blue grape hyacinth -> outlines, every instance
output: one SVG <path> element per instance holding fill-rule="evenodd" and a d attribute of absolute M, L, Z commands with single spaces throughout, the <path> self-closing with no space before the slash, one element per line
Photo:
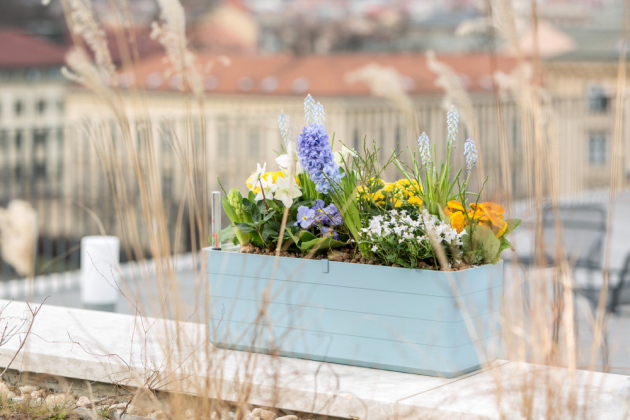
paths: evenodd
<path fill-rule="evenodd" d="M 311 179 L 316 185 L 316 190 L 321 193 L 327 194 L 332 190 L 331 181 L 334 185 L 339 183 L 344 174 L 340 174 L 338 165 L 335 163 L 328 136 L 322 124 L 312 123 L 304 128 L 298 139 L 298 155 L 300 163 L 304 170 L 309 173 Z"/>

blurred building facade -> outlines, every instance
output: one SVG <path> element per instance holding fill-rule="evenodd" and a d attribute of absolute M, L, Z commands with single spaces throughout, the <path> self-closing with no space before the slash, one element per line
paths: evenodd
<path fill-rule="evenodd" d="M 181 141 L 192 133 L 207 144 L 210 184 L 218 189 L 217 176 L 226 185 L 244 187 L 243 182 L 259 161 L 275 167 L 274 159 L 280 146 L 276 115 L 282 110 L 290 117 L 295 137 L 303 124 L 302 99 L 310 93 L 326 107 L 328 129 L 334 132 L 338 149 L 341 142 L 356 149 L 362 149 L 364 138 L 382 148 L 381 157 L 385 158 L 397 147 L 402 150 L 415 145 L 420 131 L 426 131 L 440 152 L 444 150 L 445 124 L 444 90 L 439 84 L 439 75 L 432 72 L 425 54 L 377 54 L 285 55 L 240 54 L 229 56 L 199 55 L 199 63 L 212 63 L 212 71 L 204 77 L 204 109 L 200 111 L 181 93 L 182 83 L 179 75 L 166 75 L 164 61 L 161 56 L 151 57 L 138 66 L 134 78 L 147 95 L 146 105 L 136 108 L 131 97 L 127 103 L 129 113 L 141 119 L 148 115 L 153 122 L 153 139 L 159 139 L 158 150 L 162 150 L 166 160 L 171 159 L 173 138 Z M 497 70 L 509 75 L 517 61 L 505 55 L 498 55 L 496 68 L 492 68 L 490 55 L 484 54 L 463 55 L 438 55 L 437 59 L 450 68 L 460 87 L 470 96 L 472 109 L 459 109 L 463 121 L 470 115 L 474 115 L 472 125 L 462 123 L 460 141 L 474 135 L 469 128 L 478 126 L 478 145 L 483 157 L 483 171 L 492 177 L 486 192 L 499 194 L 508 188 L 515 199 L 531 197 L 533 191 L 532 166 L 535 152 L 523 137 L 522 115 L 518 110 L 518 99 L 503 94 L 502 103 L 505 133 L 499 133 L 493 91 L 492 73 Z M 614 118 L 613 104 L 608 96 L 592 99 L 588 88 L 570 82 L 573 90 L 562 88 L 553 91 L 549 104 L 554 126 L 549 135 L 557 135 L 560 190 L 564 195 L 578 194 L 589 189 L 604 188 L 609 182 L 610 147 Z M 108 115 L 108 111 L 89 93 L 76 88 L 69 96 L 67 117 L 70 124 Z M 174 169 L 164 170 L 164 185 L 182 185 L 184 174 Z M 503 146 L 509 151 L 509 175 L 505 170 L 499 153 Z M 553 64 L 545 64 L 545 82 L 553 77 Z M 417 119 L 412 121 L 408 118 L 410 106 L 414 108 Z M 463 166 L 463 156 L 456 155 L 454 165 Z M 624 145 L 630 148 L 629 136 L 623 136 Z M 390 168 L 387 176 L 396 177 L 396 169 Z M 177 161 L 164 166 L 175 169 Z M 199 127 L 185 129 L 186 124 Z M 554 86 L 562 87 L 562 83 L 553 82 Z"/>

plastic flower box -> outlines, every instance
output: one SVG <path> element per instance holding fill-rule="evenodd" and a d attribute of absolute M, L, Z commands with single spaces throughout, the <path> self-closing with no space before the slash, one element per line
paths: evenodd
<path fill-rule="evenodd" d="M 216 347 L 256 352 L 357 366 L 436 376 L 453 377 L 476 370 L 495 359 L 498 349 L 499 317 L 503 283 L 503 262 L 452 272 L 434 271 L 294 258 L 269 256 L 212 250 L 207 247 L 204 251 L 211 289 L 210 340 Z"/>

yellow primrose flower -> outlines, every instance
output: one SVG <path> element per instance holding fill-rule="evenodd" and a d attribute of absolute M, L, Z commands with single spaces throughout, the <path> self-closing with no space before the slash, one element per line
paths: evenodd
<path fill-rule="evenodd" d="M 466 211 L 460 202 L 452 200 L 447 202 L 447 206 L 443 210 L 445 215 L 448 216 L 451 222 L 451 227 L 457 230 L 459 234 L 468 224 L 465 214 Z"/>
<path fill-rule="evenodd" d="M 390 192 L 394 189 L 394 184 L 390 183 L 387 183 L 382 189 L 383 191 Z"/>
<path fill-rule="evenodd" d="M 422 200 L 420 197 L 416 196 L 413 196 L 408 199 L 408 203 L 413 204 L 417 204 L 415 205 L 421 206 L 422 204 Z"/>

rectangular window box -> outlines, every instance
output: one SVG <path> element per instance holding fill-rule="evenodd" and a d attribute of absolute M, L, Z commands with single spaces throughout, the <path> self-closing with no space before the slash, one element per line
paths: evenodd
<path fill-rule="evenodd" d="M 357 366 L 436 376 L 454 377 L 476 370 L 495 359 L 498 351 L 500 310 L 503 284 L 503 263 L 450 272 L 401 268 L 293 258 L 219 251 L 206 248 L 204 252 L 211 290 L 210 340 L 216 347 L 249 351 Z"/>

